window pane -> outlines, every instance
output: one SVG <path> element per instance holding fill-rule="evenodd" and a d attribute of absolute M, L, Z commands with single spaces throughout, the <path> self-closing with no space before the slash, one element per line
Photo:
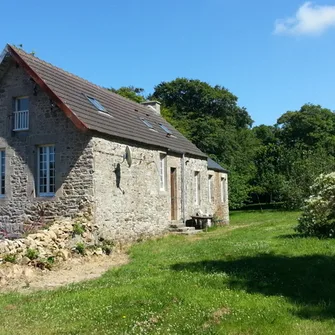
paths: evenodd
<path fill-rule="evenodd" d="M 172 133 L 165 125 L 161 124 L 160 123 L 160 127 L 168 134 L 172 134 Z"/>
<path fill-rule="evenodd" d="M 39 193 L 45 193 L 49 194 L 55 192 L 55 146 L 45 146 L 39 148 L 39 167 L 38 165 L 39 173 Z"/>
<path fill-rule="evenodd" d="M 148 128 L 153 129 L 153 128 L 152 124 L 148 121 L 144 119 L 141 119 L 142 121 Z"/>
<path fill-rule="evenodd" d="M 166 188 L 166 155 L 164 154 L 160 154 L 160 167 L 159 171 L 160 177 L 160 188 L 161 190 L 165 190 Z"/>
<path fill-rule="evenodd" d="M 29 98 L 18 98 L 17 101 L 17 109 L 15 110 L 20 111 L 29 110 Z"/>
<path fill-rule="evenodd" d="M 102 104 L 97 100 L 96 99 L 91 97 L 87 97 L 92 104 L 100 111 L 104 112 L 106 111 Z"/>

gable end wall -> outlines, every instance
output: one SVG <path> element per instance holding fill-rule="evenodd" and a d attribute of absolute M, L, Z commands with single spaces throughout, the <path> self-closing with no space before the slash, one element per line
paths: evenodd
<path fill-rule="evenodd" d="M 38 86 L 35 97 L 34 92 L 34 84 L 22 69 L 12 65 L 0 82 L 0 149 L 6 149 L 6 196 L 0 199 L 0 229 L 4 228 L 11 233 L 21 229 L 23 222 L 43 222 L 57 216 L 73 216 L 82 211 L 85 206 L 91 206 L 93 197 L 93 154 L 91 138 L 88 134 L 82 133 L 75 128 L 73 124 L 58 107 L 54 106 L 47 95 Z M 36 192 L 37 170 L 37 153 L 38 145 L 54 144 L 56 152 L 56 194 L 53 198 L 37 197 Z M 13 97 L 29 96 L 30 101 L 29 112 L 30 124 L 28 132 L 12 132 L 13 113 Z"/>

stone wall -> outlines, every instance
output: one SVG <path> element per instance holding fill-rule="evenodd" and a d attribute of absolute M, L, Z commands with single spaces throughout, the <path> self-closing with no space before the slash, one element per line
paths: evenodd
<path fill-rule="evenodd" d="M 168 229 L 171 218 L 171 168 L 176 169 L 177 207 L 177 221 L 181 221 L 183 217 L 182 200 L 182 156 L 167 154 L 166 181 L 166 190 L 160 190 L 159 160 L 160 152 L 155 149 L 138 147 L 133 145 L 128 145 L 132 153 L 132 164 L 130 168 L 123 157 L 128 143 L 119 143 L 95 136 L 94 141 L 94 182 L 95 206 L 96 210 L 95 221 L 107 238 L 126 241 L 138 239 L 142 236 L 159 235 Z M 185 157 L 185 219 L 188 220 L 200 210 L 205 214 L 213 215 L 214 213 L 208 199 L 207 160 Z M 195 203 L 195 179 L 194 175 L 197 170 L 200 174 L 200 204 Z"/>
<path fill-rule="evenodd" d="M 159 151 L 147 149 L 134 146 L 129 146 L 132 153 L 132 164 L 130 168 L 123 158 L 127 145 L 114 142 L 101 138 L 95 137 L 94 142 L 94 158 L 95 168 L 94 180 L 95 206 L 96 210 L 95 221 L 106 238 L 121 240 L 134 240 L 146 235 L 159 235 L 168 229 L 170 213 L 169 191 L 160 191 L 159 166 Z M 167 156 L 168 167 L 173 166 L 179 169 L 180 159 Z"/>
<path fill-rule="evenodd" d="M 186 219 L 190 219 L 191 216 L 196 215 L 196 213 L 201 213 L 209 215 L 213 215 L 212 211 L 211 206 L 209 202 L 208 189 L 207 161 L 208 160 L 202 159 L 198 159 L 186 157 L 185 160 L 185 180 L 186 214 Z M 196 203 L 196 191 L 195 172 L 198 172 L 200 176 L 200 183 L 199 204 Z"/>
<path fill-rule="evenodd" d="M 229 224 L 229 216 L 228 193 L 228 173 L 222 173 L 217 171 L 209 170 L 207 175 L 212 175 L 213 181 L 213 195 L 211 203 L 211 209 L 213 214 L 215 214 L 220 221 L 219 224 Z M 222 190 L 226 195 L 222 198 Z M 223 185 L 221 185 L 221 180 L 223 180 Z M 223 190 L 222 189 L 223 186 Z"/>
<path fill-rule="evenodd" d="M 5 229 L 10 232 L 21 230 L 23 221 L 30 222 L 42 221 L 58 216 L 67 217 L 74 216 L 86 206 L 91 206 L 93 194 L 93 159 L 91 137 L 77 130 L 73 124 L 62 111 L 58 109 L 44 92 L 42 92 L 22 69 L 12 65 L 0 82 L 0 149 L 6 151 L 6 195 L 0 198 L 0 229 Z M 56 172 L 56 193 L 54 197 L 38 197 L 36 193 L 37 171 L 37 146 L 55 144 L 56 156 L 55 160 Z M 29 96 L 29 131 L 13 132 L 13 97 Z"/>

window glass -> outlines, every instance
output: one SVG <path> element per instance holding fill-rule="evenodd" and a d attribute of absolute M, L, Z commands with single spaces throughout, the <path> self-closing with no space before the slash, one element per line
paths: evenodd
<path fill-rule="evenodd" d="M 17 98 L 16 101 L 16 111 L 24 111 L 29 110 L 29 99 L 28 97 L 25 97 L 21 98 Z"/>
<path fill-rule="evenodd" d="M 168 134 L 172 134 L 172 133 L 165 125 L 161 124 L 160 123 L 160 127 Z"/>
<path fill-rule="evenodd" d="M 166 188 L 166 155 L 164 154 L 160 154 L 160 167 L 159 171 L 160 177 L 160 188 L 161 190 L 165 190 Z"/>
<path fill-rule="evenodd" d="M 102 112 L 106 112 L 106 109 L 105 108 L 99 101 L 92 97 L 87 96 L 88 99 L 92 104 L 93 105 L 100 111 Z"/>
<path fill-rule="evenodd" d="M 55 187 L 55 146 L 43 146 L 39 147 L 38 160 L 39 160 L 38 169 L 38 192 L 39 196 L 53 196 L 56 190 Z"/>

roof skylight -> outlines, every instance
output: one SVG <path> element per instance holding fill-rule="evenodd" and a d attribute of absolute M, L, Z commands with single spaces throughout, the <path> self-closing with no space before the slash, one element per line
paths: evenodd
<path fill-rule="evenodd" d="M 159 124 L 160 126 L 167 134 L 172 135 L 172 133 L 165 125 L 161 124 Z"/>
<path fill-rule="evenodd" d="M 94 107 L 96 107 L 99 111 L 104 112 L 106 112 L 106 109 L 105 108 L 99 101 L 92 97 L 88 96 L 87 97 L 87 98 L 91 103 Z"/>
<path fill-rule="evenodd" d="M 142 121 L 148 128 L 153 129 L 153 127 L 151 123 L 145 119 L 141 118 Z"/>

